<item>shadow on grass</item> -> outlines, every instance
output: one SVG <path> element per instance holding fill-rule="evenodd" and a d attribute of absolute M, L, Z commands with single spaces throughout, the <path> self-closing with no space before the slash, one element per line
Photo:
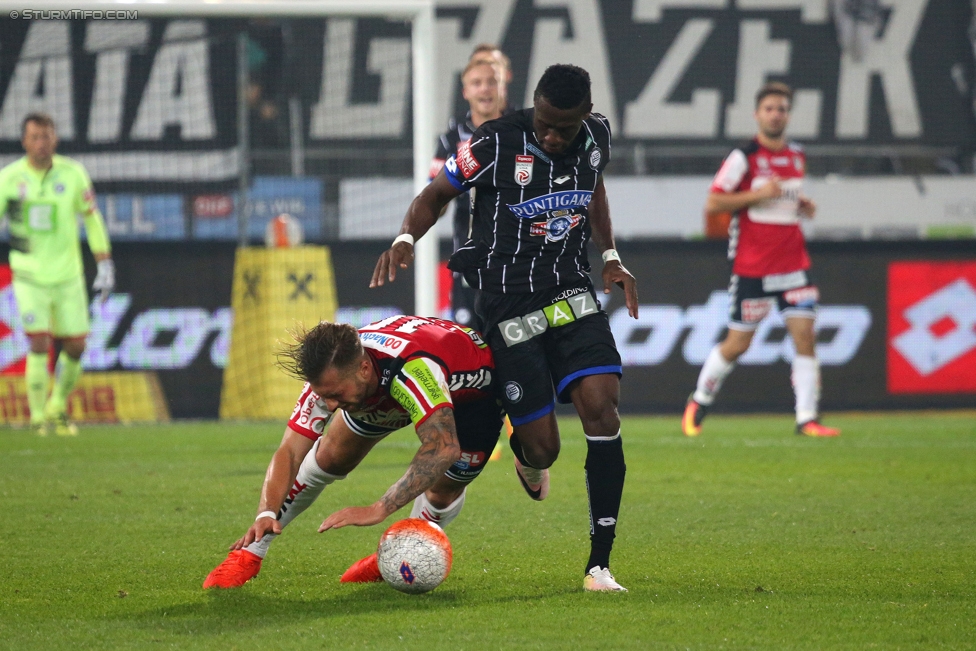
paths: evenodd
<path fill-rule="evenodd" d="M 165 630 L 175 635 L 184 634 L 219 636 L 229 632 L 270 628 L 296 623 L 379 614 L 390 615 L 419 612 L 436 615 L 442 611 L 453 610 L 460 606 L 480 606 L 532 602 L 568 596 L 580 592 L 577 587 L 569 585 L 542 589 L 533 594 L 524 593 L 493 597 L 465 595 L 466 589 L 439 590 L 423 595 L 410 595 L 399 593 L 381 584 L 366 586 L 342 586 L 343 593 L 309 599 L 259 594 L 246 590 L 207 590 L 201 603 L 181 603 L 159 607 L 111 619 L 128 621 L 138 627 L 156 631 Z"/>

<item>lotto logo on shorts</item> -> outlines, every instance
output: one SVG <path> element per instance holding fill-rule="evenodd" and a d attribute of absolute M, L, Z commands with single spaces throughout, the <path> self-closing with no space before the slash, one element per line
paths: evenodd
<path fill-rule="evenodd" d="M 746 299 L 741 302 L 742 319 L 743 323 L 759 323 L 772 310 L 775 305 L 775 299 L 767 297 L 766 298 Z"/>
<path fill-rule="evenodd" d="M 888 269 L 888 387 L 889 393 L 976 393 L 976 261 L 958 262 L 913 261 L 892 263 Z"/>
<path fill-rule="evenodd" d="M 480 164 L 474 156 L 471 150 L 470 140 L 460 144 L 457 151 L 456 160 L 457 165 L 465 179 L 469 179 L 476 171 L 480 169 Z"/>

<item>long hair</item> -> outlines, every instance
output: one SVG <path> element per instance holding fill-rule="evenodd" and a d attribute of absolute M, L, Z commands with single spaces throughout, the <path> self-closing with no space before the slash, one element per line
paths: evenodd
<path fill-rule="evenodd" d="M 341 372 L 351 369 L 364 352 L 356 328 L 350 324 L 323 322 L 310 329 L 299 326 L 291 332 L 292 342 L 283 344 L 276 356 L 278 366 L 290 376 L 306 382 L 315 382 L 328 368 L 335 368 Z"/>

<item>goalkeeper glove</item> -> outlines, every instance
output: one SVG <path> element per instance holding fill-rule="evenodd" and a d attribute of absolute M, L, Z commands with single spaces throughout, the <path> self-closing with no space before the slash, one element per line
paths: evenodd
<path fill-rule="evenodd" d="M 97 262 L 97 274 L 92 287 L 94 292 L 98 293 L 99 300 L 104 303 L 115 287 L 115 269 L 113 261 L 107 258 Z"/>

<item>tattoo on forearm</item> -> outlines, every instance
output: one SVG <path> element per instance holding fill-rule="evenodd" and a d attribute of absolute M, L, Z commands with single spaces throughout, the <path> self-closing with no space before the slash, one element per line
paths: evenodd
<path fill-rule="evenodd" d="M 416 430 L 422 444 L 405 474 L 382 496 L 381 501 L 388 511 L 392 512 L 402 507 L 414 499 L 432 485 L 457 459 L 459 452 L 453 412 L 451 408 L 442 408 L 435 412 Z"/>

